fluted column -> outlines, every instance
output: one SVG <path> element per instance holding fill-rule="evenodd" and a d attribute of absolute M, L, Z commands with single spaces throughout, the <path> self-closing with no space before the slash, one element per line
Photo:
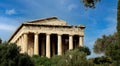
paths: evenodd
<path fill-rule="evenodd" d="M 46 34 L 46 57 L 50 58 L 50 34 Z"/>
<path fill-rule="evenodd" d="M 39 39 L 38 41 L 39 37 L 39 34 L 37 33 L 35 33 L 34 38 L 34 55 L 39 55 Z"/>
<path fill-rule="evenodd" d="M 23 40 L 24 43 L 23 48 L 24 48 L 23 51 L 25 53 L 27 53 L 28 49 L 28 37 L 27 33 L 24 33 L 23 36 L 24 39 Z"/>
<path fill-rule="evenodd" d="M 73 49 L 73 36 L 71 35 L 69 35 L 69 50 Z"/>
<path fill-rule="evenodd" d="M 20 46 L 21 50 L 20 53 L 24 53 L 24 38 L 23 33 L 20 37 Z"/>
<path fill-rule="evenodd" d="M 79 39 L 79 46 L 83 46 L 84 45 L 84 41 L 83 36 L 80 36 Z"/>
<path fill-rule="evenodd" d="M 62 55 L 62 42 L 61 35 L 58 34 L 58 55 Z"/>

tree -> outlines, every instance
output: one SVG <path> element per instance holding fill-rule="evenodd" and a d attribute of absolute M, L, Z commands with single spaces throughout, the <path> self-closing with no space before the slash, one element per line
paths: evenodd
<path fill-rule="evenodd" d="M 67 51 L 63 57 L 59 60 L 58 65 L 61 66 L 81 66 L 79 65 L 84 66 L 85 66 L 86 62 L 87 62 L 86 58 L 86 54 L 83 52 L 79 52 L 79 50 L 69 50 L 71 51 Z"/>
<path fill-rule="evenodd" d="M 41 57 L 37 55 L 35 55 L 31 58 L 34 60 L 35 66 L 51 66 L 51 60 L 49 58 L 45 57 Z"/>
<path fill-rule="evenodd" d="M 77 48 L 73 50 L 69 50 L 61 57 L 57 57 L 57 59 L 59 59 L 57 63 L 58 64 L 54 66 L 94 66 L 92 64 L 88 62 L 86 57 L 87 55 L 85 48 L 86 49 L 84 46 L 81 50 L 80 48 L 81 47 Z M 83 50 L 83 51 L 82 52 L 82 50 Z"/>
<path fill-rule="evenodd" d="M 1 44 L 0 47 L 0 66 L 34 66 L 34 64 L 30 57 L 26 54 L 20 54 L 19 51 L 20 53 L 20 48 L 16 46 L 18 45 L 14 44 L 9 44 L 8 46 L 8 43 L 3 43 L 5 44 Z"/>
<path fill-rule="evenodd" d="M 112 59 L 112 65 L 115 66 L 120 66 L 119 62 L 120 64 L 120 46 L 117 42 L 117 37 L 118 37 L 117 33 L 112 34 L 114 35 L 110 35 L 108 36 L 104 35 L 102 38 L 98 38 L 96 42 L 95 41 L 94 50 L 96 53 L 101 53 L 101 52 L 105 54 L 105 57 L 108 57 Z M 96 61 L 98 62 L 99 61 L 95 60 Z M 100 61 L 100 63 L 101 63 L 101 62 Z M 105 62 L 105 64 L 106 64 L 106 63 Z"/>
<path fill-rule="evenodd" d="M 93 48 L 95 53 L 105 53 L 107 47 L 111 44 L 116 44 L 117 40 L 117 33 L 112 34 L 114 35 L 107 35 L 109 36 L 103 35 L 102 38 L 99 38 L 95 41 L 94 48 Z"/>
<path fill-rule="evenodd" d="M 107 56 L 113 58 L 111 59 L 115 61 L 116 59 L 117 61 L 120 60 L 120 47 L 118 45 L 114 44 L 110 44 L 106 49 L 105 53 L 106 55 Z"/>
<path fill-rule="evenodd" d="M 0 37 L 0 45 L 2 43 L 2 39 Z"/>
<path fill-rule="evenodd" d="M 108 57 L 107 57 L 101 56 L 103 57 L 97 57 L 92 61 L 96 64 L 108 64 L 106 65 L 112 64 L 112 60 Z"/>
<path fill-rule="evenodd" d="M 20 66 L 34 66 L 34 63 L 30 56 L 26 54 L 21 54 L 17 57 L 19 57 L 18 60 L 19 58 L 18 63 L 17 65 Z"/>
<path fill-rule="evenodd" d="M 118 4 L 117 13 L 117 27 L 118 39 L 118 44 L 120 44 L 120 0 L 118 0 Z"/>
<path fill-rule="evenodd" d="M 83 46 L 85 47 L 79 47 L 77 48 L 80 53 L 81 51 L 87 54 L 88 55 L 92 54 L 91 53 L 89 49 L 90 48 Z"/>
<path fill-rule="evenodd" d="M 51 66 L 59 66 L 60 65 L 60 61 L 58 60 L 61 60 L 63 57 L 64 56 L 56 55 L 55 56 L 51 58 Z"/>
<path fill-rule="evenodd" d="M 101 0 L 81 0 L 84 4 L 85 7 L 90 8 L 95 8 L 95 4 Z"/>

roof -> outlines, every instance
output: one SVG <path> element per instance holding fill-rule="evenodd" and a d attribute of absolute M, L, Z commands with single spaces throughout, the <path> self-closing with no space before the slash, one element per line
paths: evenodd
<path fill-rule="evenodd" d="M 71 28 L 74 26 L 71 25 L 50 25 L 46 24 L 48 25 L 44 24 L 36 24 L 36 22 L 39 22 L 47 20 L 51 20 L 55 19 L 56 20 L 60 20 L 56 17 L 52 17 L 48 18 L 45 18 L 37 20 L 29 21 L 21 24 L 13 34 L 8 41 L 9 43 L 12 39 L 23 26 L 42 26 L 55 27 L 66 27 Z M 75 26 L 74 27 L 78 27 L 84 29 L 86 27 L 82 25 L 78 25 L 80 26 Z M 64 23 L 64 22 L 63 21 L 63 23 Z M 66 23 L 66 22 L 65 21 L 65 23 Z"/>
<path fill-rule="evenodd" d="M 56 17 L 50 17 L 48 18 L 43 18 L 35 20 L 24 22 L 27 23 L 33 23 L 41 21 L 49 20 L 54 19 L 59 19 Z"/>

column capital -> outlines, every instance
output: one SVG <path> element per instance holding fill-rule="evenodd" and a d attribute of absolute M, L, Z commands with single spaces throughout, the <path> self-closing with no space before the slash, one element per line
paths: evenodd
<path fill-rule="evenodd" d="M 80 37 L 84 37 L 84 35 L 77 35 Z"/>
<path fill-rule="evenodd" d="M 74 36 L 74 34 L 69 34 L 69 36 Z"/>
<path fill-rule="evenodd" d="M 38 32 L 34 32 L 35 36 L 36 35 L 40 34 Z"/>
<path fill-rule="evenodd" d="M 64 35 L 62 34 L 56 34 L 59 36 Z"/>
<path fill-rule="evenodd" d="M 51 33 L 46 33 L 46 35 L 51 35 Z"/>

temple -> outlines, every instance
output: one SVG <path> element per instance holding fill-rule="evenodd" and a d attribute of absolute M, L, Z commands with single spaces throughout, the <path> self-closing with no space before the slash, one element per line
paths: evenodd
<path fill-rule="evenodd" d="M 36 55 L 45 56 L 49 58 L 55 55 L 60 55 L 64 54 L 67 50 L 70 50 L 80 46 L 83 46 L 84 44 L 84 30 L 85 26 L 81 25 L 75 26 L 71 25 L 67 25 L 67 23 L 65 21 L 61 20 L 56 17 L 51 17 L 49 18 L 45 18 L 22 23 L 10 38 L 8 41 L 10 43 L 16 43 L 18 47 L 19 45 L 21 48 L 20 54 L 21 53 L 26 53 L 31 56 L 34 55 Z"/>

